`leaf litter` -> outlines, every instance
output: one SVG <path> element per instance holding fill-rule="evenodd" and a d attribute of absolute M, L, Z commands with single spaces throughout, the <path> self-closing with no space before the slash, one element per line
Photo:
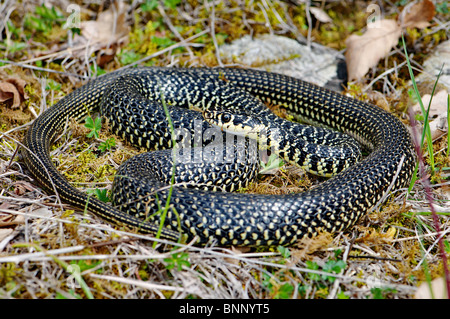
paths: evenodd
<path fill-rule="evenodd" d="M 424 28 L 430 25 L 429 21 L 435 16 L 434 4 L 429 0 L 425 0 L 418 3 L 413 1 L 401 11 L 399 21 L 392 19 L 379 19 L 367 24 L 367 29 L 363 35 L 357 35 L 353 34 L 346 39 L 347 50 L 345 54 L 347 66 L 348 77 L 350 81 L 361 79 L 372 67 L 376 66 L 381 58 L 385 57 L 398 42 L 404 28 Z"/>
<path fill-rule="evenodd" d="M 11 216 L 16 216 L 25 223 L 5 225 L 6 235 L 0 241 L 0 295 L 4 298 L 69 298 L 86 297 L 80 289 L 71 285 L 68 274 L 61 271 L 51 256 L 78 266 L 96 298 L 278 298 L 373 298 L 375 293 L 386 298 L 409 298 L 415 294 L 417 284 L 426 278 L 422 268 L 414 266 L 426 261 L 433 276 L 438 277 L 442 273 L 438 257 L 432 251 L 437 234 L 430 230 L 431 219 L 426 215 L 407 217 L 395 209 L 382 209 L 386 215 L 378 224 L 369 218 L 363 219 L 355 229 L 334 236 L 324 235 L 315 240 L 309 240 L 281 255 L 276 249 L 236 250 L 213 247 L 200 248 L 187 244 L 169 243 L 126 231 L 104 223 L 92 215 L 76 213 L 54 196 L 47 196 L 22 173 L 23 167 L 19 158 L 10 163 L 15 153 L 17 141 L 26 129 L 26 126 L 2 128 L 0 144 L 0 181 L 2 185 L 0 212 L 2 219 L 9 223 Z M 60 60 L 61 74 L 47 73 L 69 93 L 84 78 L 73 74 L 86 74 L 88 65 L 98 61 L 99 52 L 111 46 L 118 48 L 110 52 L 112 59 L 102 64 L 109 70 L 120 66 L 117 61 L 119 50 L 127 46 L 128 33 L 120 31 L 131 27 L 128 19 L 120 20 L 131 8 L 124 11 L 109 7 L 116 15 L 97 16 L 90 28 L 111 26 L 104 39 L 96 38 L 95 33 L 82 31 L 80 42 L 75 42 L 75 50 L 68 48 L 64 40 L 43 55 L 38 50 L 35 55 L 21 61 L 22 67 L 38 78 L 42 72 L 49 72 L 51 63 Z M 210 7 L 201 4 L 196 8 L 186 5 L 166 9 L 166 21 L 185 27 L 197 24 L 197 34 L 178 32 L 202 54 L 187 55 L 179 51 L 160 49 L 156 63 L 179 65 L 209 65 L 215 58 L 208 51 L 206 32 L 211 22 Z M 292 32 L 295 37 L 300 37 L 293 29 L 302 30 L 296 25 L 301 15 L 289 15 L 302 7 L 275 1 L 269 5 L 255 5 L 248 10 L 236 28 L 247 26 L 254 32 Z M 402 207 L 400 211 L 413 212 L 427 211 L 427 203 L 416 185 L 411 197 L 405 200 L 404 193 L 394 195 L 393 202 Z M 63 133 L 53 153 L 56 162 L 63 160 L 66 152 L 77 155 L 77 134 Z M 233 25 L 233 18 L 240 13 L 218 1 L 215 13 L 216 33 L 211 36 L 218 36 L 222 27 Z M 404 19 L 409 28 L 420 28 L 430 21 L 429 16 L 416 17 L 422 12 L 411 4 Z M 319 22 L 329 25 L 337 23 L 332 2 L 311 12 Z M 53 88 L 40 88 L 33 83 L 34 94 L 30 96 L 30 105 L 36 109 L 40 108 L 39 98 L 50 97 Z M 338 273 L 329 273 L 327 266 L 331 260 L 345 261 L 345 269 Z M 115 159 L 124 155 L 106 154 L 103 160 L 117 167 Z M 449 220 L 443 215 L 442 227 L 448 239 Z M 41 243 L 46 253 L 36 253 L 31 243 Z M 282 178 L 282 188 L 289 193 L 289 182 Z M 118 33 L 111 32 L 118 21 L 122 22 Z M 426 227 L 424 232 L 418 228 L 413 218 Z M 11 14 L 10 21 L 20 21 L 19 15 Z M 286 295 L 281 287 L 295 287 Z M 26 188 L 21 188 L 17 180 L 29 183 Z M 146 13 L 150 19 L 158 20 L 154 13 Z M 43 61 L 34 69 L 28 69 L 37 61 Z M 168 262 L 181 268 L 168 269 Z M 177 259 L 184 255 L 175 252 L 187 253 L 187 259 Z M 59 95 L 48 104 L 56 102 L 63 95 Z M 334 20 L 330 22 L 321 11 Z M 13 3 L 6 1 L 4 9 Z M 133 9 L 143 10 L 138 4 Z M 171 34 L 165 30 L 160 35 Z M 426 252 L 421 256 L 421 246 Z M 277 25 L 280 18 L 286 20 Z M 30 244 L 19 247 L 18 243 Z M 331 283 L 330 276 L 337 279 Z M 202 43 L 193 43 L 200 38 Z M 240 8 L 246 8 L 242 1 Z"/>
<path fill-rule="evenodd" d="M 11 109 L 15 109 L 19 108 L 21 104 L 24 100 L 28 99 L 28 95 L 25 91 L 25 87 L 27 84 L 23 79 L 17 78 L 8 78 L 0 81 L 0 102 L 4 102 L 8 101 L 11 102 Z"/>

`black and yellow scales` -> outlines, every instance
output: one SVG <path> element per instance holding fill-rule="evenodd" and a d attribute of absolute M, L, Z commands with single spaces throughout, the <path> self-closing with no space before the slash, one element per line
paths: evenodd
<path fill-rule="evenodd" d="M 27 133 L 24 143 L 24 160 L 34 177 L 47 191 L 58 194 L 62 201 L 82 209 L 87 209 L 110 222 L 131 227 L 145 233 L 157 234 L 161 219 L 157 211 L 165 206 L 170 193 L 170 207 L 160 234 L 161 238 L 176 240 L 182 232 L 191 239 L 197 236 L 199 244 L 214 242 L 222 246 L 238 245 L 257 246 L 292 245 L 306 236 L 313 236 L 322 231 L 336 232 L 350 227 L 389 192 L 406 186 L 411 178 L 415 162 L 411 139 L 405 126 L 391 114 L 377 107 L 288 76 L 260 71 L 229 68 L 134 68 L 109 73 L 89 82 L 65 97 L 36 119 Z M 55 168 L 49 154 L 50 145 L 70 117 L 80 121 L 96 109 L 109 119 L 113 132 L 140 147 L 151 149 L 167 149 L 133 157 L 119 169 L 113 185 L 113 205 L 102 202 L 74 188 Z M 312 173 L 325 176 L 336 175 L 305 193 L 282 195 L 261 195 L 215 191 L 210 189 L 230 190 L 245 186 L 256 176 L 259 164 L 252 153 L 241 147 L 252 143 L 245 138 L 241 144 L 236 142 L 206 145 L 207 140 L 221 141 L 225 135 L 213 133 L 211 124 L 219 125 L 227 131 L 242 126 L 241 134 L 246 135 L 247 120 L 235 120 L 246 115 L 265 128 L 265 138 L 260 140 L 276 150 L 281 158 L 305 168 Z M 278 118 L 269 111 L 264 103 L 276 105 L 291 117 L 319 127 L 306 126 Z M 353 138 L 372 152 L 359 162 L 360 153 Z M 188 148 L 172 150 L 172 132 L 177 134 L 177 145 L 188 144 Z M 197 188 L 189 187 L 193 181 L 201 185 Z M 350 138 L 322 127 L 348 134 Z M 199 131 L 201 139 L 193 138 Z M 167 116 L 172 120 L 172 130 Z"/>

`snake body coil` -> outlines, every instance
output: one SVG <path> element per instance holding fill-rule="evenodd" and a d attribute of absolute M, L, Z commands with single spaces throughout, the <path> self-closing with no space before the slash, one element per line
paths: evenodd
<path fill-rule="evenodd" d="M 198 236 L 201 244 L 215 239 L 220 245 L 291 245 L 305 236 L 312 236 L 321 231 L 339 231 L 351 226 L 388 192 L 406 186 L 412 175 L 415 159 L 409 134 L 403 124 L 393 116 L 379 108 L 288 76 L 260 71 L 237 69 L 199 69 L 138 68 L 113 72 L 95 79 L 68 95 L 37 118 L 27 133 L 24 143 L 24 160 L 37 181 L 49 191 L 57 193 L 63 201 L 96 214 L 110 222 L 137 228 L 143 232 L 154 234 L 158 232 L 160 219 L 151 213 L 165 203 L 170 193 L 170 208 L 161 234 L 163 238 L 176 239 L 178 226 L 191 237 Z M 148 188 L 142 184 L 150 178 L 141 174 L 144 168 L 163 161 L 156 155 L 149 161 L 140 162 L 139 157 L 133 159 L 119 172 L 113 187 L 116 203 L 127 213 L 78 191 L 55 169 L 49 154 L 50 144 L 69 118 L 81 120 L 90 112 L 101 108 L 103 114 L 112 121 L 112 131 L 138 145 L 149 148 L 165 148 L 173 146 L 165 112 L 150 110 L 144 106 L 150 103 L 160 104 L 165 99 L 174 127 L 190 127 L 202 118 L 200 112 L 188 111 L 179 116 L 176 108 L 194 105 L 206 109 L 212 104 L 231 104 L 247 109 L 248 94 L 255 96 L 264 102 L 278 106 L 296 119 L 326 127 L 351 135 L 372 151 L 369 156 L 313 189 L 303 193 L 278 196 L 214 192 L 197 189 L 175 187 L 171 190 L 160 182 L 155 182 Z M 293 157 L 319 174 L 324 168 L 342 170 L 297 153 L 287 143 L 281 147 L 285 157 Z M 254 110 L 261 117 L 269 117 L 268 113 L 257 105 Z M 134 198 L 146 198 L 145 203 L 136 203 Z M 313 135 L 311 140 L 324 138 Z M 199 124 L 205 130 L 207 124 Z M 121 177 L 125 172 L 132 175 Z M 185 95 L 181 102 L 179 94 Z M 229 179 L 240 178 L 229 175 Z M 166 171 L 166 178 L 172 176 Z M 154 102 L 143 101 L 149 98 Z"/>

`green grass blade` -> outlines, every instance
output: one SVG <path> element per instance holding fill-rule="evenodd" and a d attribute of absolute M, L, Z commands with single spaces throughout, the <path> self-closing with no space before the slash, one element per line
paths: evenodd
<path fill-rule="evenodd" d="M 160 237 L 170 205 L 173 190 L 173 186 L 175 182 L 176 164 L 176 148 L 175 133 L 173 123 L 162 92 L 161 90 L 160 94 L 161 100 L 169 126 L 171 132 L 172 148 L 172 159 L 173 157 L 172 173 L 169 191 L 168 194 L 165 205 L 161 213 L 160 220 L 160 225 L 157 233 L 155 238 L 160 238 Z M 156 242 L 152 245 L 155 249 Z"/>
<path fill-rule="evenodd" d="M 448 94 L 447 99 L 447 158 L 450 154 L 450 94 Z"/>
<path fill-rule="evenodd" d="M 442 67 L 434 84 L 430 100 L 430 101 L 426 110 L 425 108 L 416 83 L 411 64 L 409 58 L 404 37 L 402 34 L 402 43 L 404 51 L 408 69 L 411 79 L 416 97 L 422 112 L 424 116 L 424 126 L 421 139 L 421 143 L 422 147 L 426 136 L 427 142 L 427 148 L 429 155 L 430 159 L 430 163 L 432 174 L 435 170 L 434 156 L 433 149 L 431 132 L 429 124 L 429 113 L 433 96 L 440 76 L 442 72 Z M 411 190 L 417 178 L 418 165 L 416 165 L 408 190 L 408 194 Z"/>

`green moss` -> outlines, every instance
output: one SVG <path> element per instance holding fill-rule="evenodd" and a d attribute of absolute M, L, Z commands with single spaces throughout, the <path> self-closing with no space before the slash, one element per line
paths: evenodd
<path fill-rule="evenodd" d="M 5 287 L 7 291 L 8 291 L 15 287 L 16 283 L 15 284 L 14 278 L 19 275 L 22 270 L 22 269 L 18 267 L 16 263 L 1 263 L 0 266 L 0 286 L 1 286 Z"/>

